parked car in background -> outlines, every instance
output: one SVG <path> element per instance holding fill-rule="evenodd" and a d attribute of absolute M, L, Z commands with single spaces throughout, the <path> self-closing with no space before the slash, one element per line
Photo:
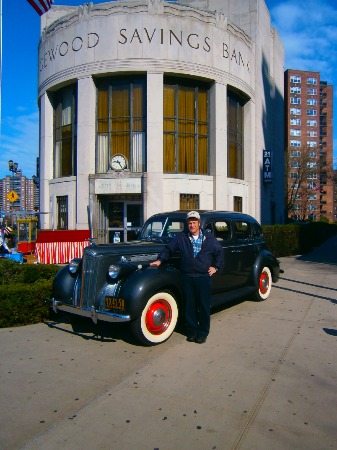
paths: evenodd
<path fill-rule="evenodd" d="M 146 221 L 139 235 L 139 240 L 125 243 L 94 245 L 84 248 L 83 259 L 75 259 L 59 271 L 54 280 L 52 298 L 48 300 L 55 312 L 62 311 L 79 316 L 91 317 L 95 324 L 99 321 L 114 322 L 129 322 L 131 331 L 139 343 L 146 345 L 155 345 L 167 340 L 174 331 L 179 317 L 183 317 L 183 299 L 181 287 L 178 253 L 158 268 L 149 266 L 150 262 L 156 260 L 165 243 L 187 228 L 186 211 L 175 211 L 154 215 Z M 212 295 L 211 308 L 236 299 L 254 297 L 258 300 L 266 300 L 270 295 L 272 284 L 278 281 L 280 272 L 279 262 L 267 249 L 261 226 L 253 217 L 243 213 L 199 210 L 202 228 L 211 230 L 224 248 L 224 267 L 212 277 Z"/>

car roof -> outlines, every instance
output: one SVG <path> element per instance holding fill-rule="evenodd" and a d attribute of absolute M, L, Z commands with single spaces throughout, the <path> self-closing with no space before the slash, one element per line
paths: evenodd
<path fill-rule="evenodd" d="M 230 211 L 208 210 L 195 209 L 194 211 L 199 212 L 202 221 L 209 218 L 226 218 L 234 220 L 249 220 L 257 223 L 257 220 L 251 216 L 247 214 L 239 212 Z M 182 219 L 186 219 L 187 213 L 192 210 L 175 210 L 177 211 L 172 211 L 157 213 L 151 216 L 150 218 L 166 216 L 167 217 L 178 217 Z"/>

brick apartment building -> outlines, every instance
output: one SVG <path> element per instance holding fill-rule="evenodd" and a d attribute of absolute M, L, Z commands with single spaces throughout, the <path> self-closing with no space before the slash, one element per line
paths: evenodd
<path fill-rule="evenodd" d="M 288 69 L 285 73 L 285 132 L 287 187 L 286 195 L 287 215 L 292 220 L 315 220 L 326 219 L 330 222 L 334 221 L 334 198 L 333 163 L 333 86 L 321 80 L 319 72 L 314 72 Z"/>
<path fill-rule="evenodd" d="M 39 191 L 38 187 L 33 180 L 28 178 L 22 174 L 21 170 L 11 176 L 7 176 L 0 180 L 0 207 L 2 214 L 6 217 L 2 218 L 9 224 L 15 222 L 15 216 L 24 214 L 26 212 L 31 212 L 39 208 Z M 13 190 L 17 195 L 16 200 L 12 202 L 9 200 L 8 195 Z"/>

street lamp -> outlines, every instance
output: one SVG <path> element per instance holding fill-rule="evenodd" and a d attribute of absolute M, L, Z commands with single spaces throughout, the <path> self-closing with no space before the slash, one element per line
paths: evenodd
<path fill-rule="evenodd" d="M 14 176 L 14 173 L 17 173 L 18 169 L 18 163 L 14 163 L 13 160 L 9 160 L 8 163 L 9 167 L 9 171 L 11 171 L 13 176 Z"/>

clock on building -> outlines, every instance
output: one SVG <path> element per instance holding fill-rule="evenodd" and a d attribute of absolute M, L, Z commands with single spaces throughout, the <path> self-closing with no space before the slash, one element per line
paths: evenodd
<path fill-rule="evenodd" d="M 116 154 L 112 156 L 110 164 L 112 169 L 116 171 L 120 171 L 126 169 L 127 167 L 127 160 L 125 156 L 121 154 Z"/>

